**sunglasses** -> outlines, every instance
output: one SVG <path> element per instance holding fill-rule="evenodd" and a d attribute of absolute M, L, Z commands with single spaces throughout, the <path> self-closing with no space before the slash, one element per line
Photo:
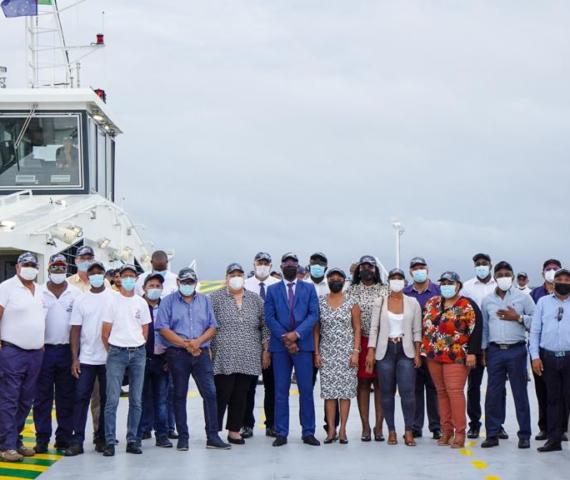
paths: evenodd
<path fill-rule="evenodd" d="M 560 322 L 562 320 L 564 313 L 564 309 L 563 307 L 559 307 L 557 315 L 557 320 Z"/>

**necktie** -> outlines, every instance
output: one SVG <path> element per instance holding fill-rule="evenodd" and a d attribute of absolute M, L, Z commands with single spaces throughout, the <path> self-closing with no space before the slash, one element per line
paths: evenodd
<path fill-rule="evenodd" d="M 290 331 L 293 331 L 295 328 L 294 305 L 295 301 L 295 294 L 293 290 L 293 283 L 288 283 L 288 303 L 290 312 L 289 319 L 289 325 Z"/>
<path fill-rule="evenodd" d="M 261 298 L 265 301 L 266 295 L 265 285 L 262 281 L 259 285 L 260 289 L 260 294 Z"/>

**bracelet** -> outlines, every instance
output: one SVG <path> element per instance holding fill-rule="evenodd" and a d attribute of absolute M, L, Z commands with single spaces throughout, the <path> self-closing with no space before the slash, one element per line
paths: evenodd
<path fill-rule="evenodd" d="M 353 349 L 353 352 L 356 353 L 360 353 L 361 351 L 361 349 L 358 349 L 357 348 Z"/>

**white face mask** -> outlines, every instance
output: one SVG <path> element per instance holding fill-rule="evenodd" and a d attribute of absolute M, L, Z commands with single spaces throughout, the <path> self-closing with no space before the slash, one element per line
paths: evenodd
<path fill-rule="evenodd" d="M 403 280 L 394 279 L 389 281 L 389 286 L 390 290 L 396 293 L 400 292 L 404 289 L 405 285 L 405 281 Z"/>
<path fill-rule="evenodd" d="M 49 276 L 51 282 L 55 284 L 59 285 L 65 282 L 66 280 L 67 275 L 64 273 L 50 273 Z"/>
<path fill-rule="evenodd" d="M 496 279 L 498 287 L 503 291 L 508 291 L 512 286 L 513 282 L 513 278 L 511 277 L 502 277 Z"/>
<path fill-rule="evenodd" d="M 240 276 L 235 276 L 237 277 L 231 277 L 228 282 L 229 287 L 233 290 L 240 290 L 243 288 L 244 284 L 244 278 Z"/>
<path fill-rule="evenodd" d="M 544 277 L 547 283 L 554 283 L 554 281 L 556 270 L 551 269 L 544 272 Z"/>
<path fill-rule="evenodd" d="M 21 267 L 20 271 L 20 275 L 24 280 L 28 281 L 32 281 L 36 279 L 39 272 L 39 270 L 35 268 L 31 267 Z"/>
<path fill-rule="evenodd" d="M 260 265 L 255 267 L 255 274 L 258 279 L 262 279 L 263 280 L 267 278 L 270 274 L 270 266 L 264 265 Z"/>

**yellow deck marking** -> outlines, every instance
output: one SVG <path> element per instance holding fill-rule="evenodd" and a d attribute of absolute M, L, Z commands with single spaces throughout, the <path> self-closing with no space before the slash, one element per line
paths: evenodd
<path fill-rule="evenodd" d="M 471 441 L 467 442 L 466 446 L 469 447 L 473 447 L 477 446 L 477 442 L 475 441 Z"/>
<path fill-rule="evenodd" d="M 199 392 L 195 391 L 190 391 L 188 394 L 188 398 L 195 398 L 199 397 Z"/>
<path fill-rule="evenodd" d="M 36 459 L 45 460 L 51 460 L 56 461 L 62 458 L 63 456 L 64 455 L 52 454 L 37 454 L 32 458 Z"/>
<path fill-rule="evenodd" d="M 484 469 L 488 468 L 488 466 L 486 462 L 479 460 L 475 460 L 471 462 L 475 469 Z"/>
<path fill-rule="evenodd" d="M 466 448 L 462 448 L 464 449 L 460 449 L 459 452 L 461 455 L 468 456 L 473 456 L 473 452 L 470 449 Z"/>
<path fill-rule="evenodd" d="M 28 464 L 19 463 L 15 463 L 1 462 L 1 469 L 16 470 L 20 470 L 40 472 L 45 472 L 49 468 L 48 466 Z"/>
<path fill-rule="evenodd" d="M 290 395 L 299 395 L 299 390 L 295 388 L 291 388 L 293 389 L 290 389 Z"/>
<path fill-rule="evenodd" d="M 500 480 L 500 476 L 496 475 L 489 475 L 485 477 L 485 480 Z"/>

